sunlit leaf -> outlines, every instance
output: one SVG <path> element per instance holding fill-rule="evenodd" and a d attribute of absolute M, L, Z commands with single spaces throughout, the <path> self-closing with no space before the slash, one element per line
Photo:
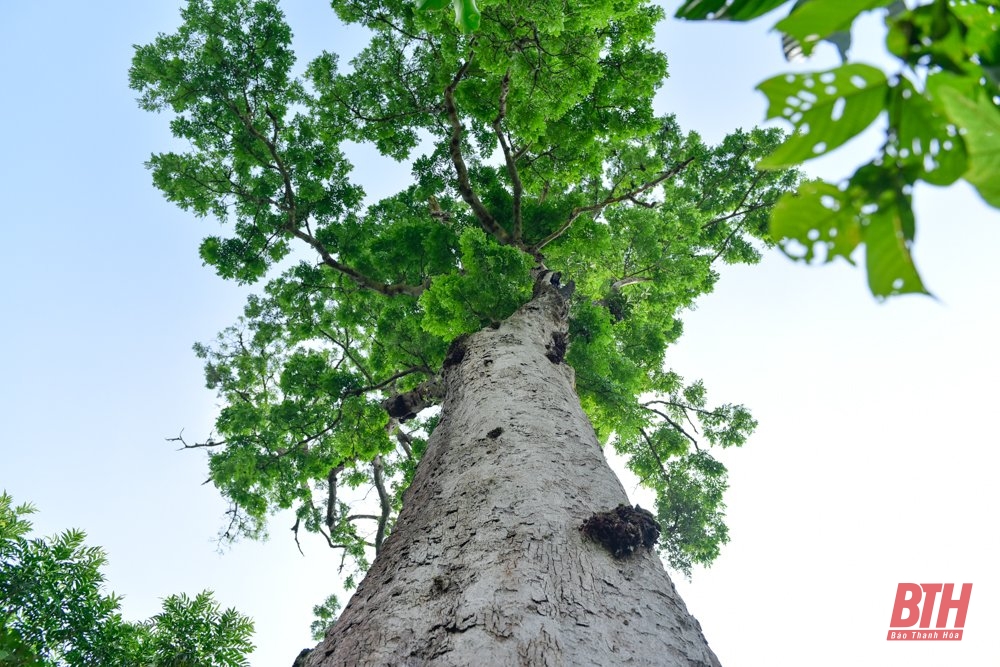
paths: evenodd
<path fill-rule="evenodd" d="M 950 120 L 923 95 L 919 93 L 908 79 L 902 78 L 892 89 L 889 102 L 890 134 L 886 148 L 887 158 L 902 169 L 912 167 L 913 173 L 926 182 L 936 185 L 949 185 L 962 176 L 967 167 L 965 143 Z"/>
<path fill-rule="evenodd" d="M 866 249 L 866 263 L 869 286 L 874 296 L 882 298 L 903 293 L 927 293 L 913 263 L 908 238 L 914 225 L 913 214 L 909 197 L 898 190 L 888 189 L 879 196 L 877 202 L 878 209 L 869 215 L 863 231 Z"/>
<path fill-rule="evenodd" d="M 928 90 L 945 109 L 950 119 L 960 128 L 968 153 L 968 170 L 963 177 L 974 185 L 985 201 L 992 206 L 1000 208 L 1000 118 L 1000 109 L 991 97 L 989 91 L 977 81 L 942 72 L 932 76 L 928 81 Z"/>
<path fill-rule="evenodd" d="M 792 166 L 821 155 L 841 145 L 859 133 L 872 123 L 885 108 L 888 83 L 881 70 L 866 65 L 852 64 L 824 72 L 781 75 L 762 82 L 758 87 L 769 99 L 768 118 L 782 118 L 794 125 L 795 133 L 759 164 L 760 168 L 771 169 Z"/>
<path fill-rule="evenodd" d="M 810 262 L 820 259 L 828 262 L 839 256 L 853 263 L 851 256 L 861 240 L 861 227 L 844 192 L 831 184 L 820 181 L 802 183 L 796 192 L 783 195 L 772 212 L 770 231 L 774 239 L 780 242 L 785 253 L 794 259 Z"/>

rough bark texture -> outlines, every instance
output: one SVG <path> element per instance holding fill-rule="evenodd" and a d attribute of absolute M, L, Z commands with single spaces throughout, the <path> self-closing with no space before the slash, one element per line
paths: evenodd
<path fill-rule="evenodd" d="M 606 460 L 575 393 L 573 371 L 561 360 L 566 338 L 566 300 L 552 284 L 540 283 L 535 298 L 496 329 L 487 328 L 463 341 L 461 360 L 448 368 L 442 416 L 407 494 L 399 521 L 361 585 L 324 641 L 305 658 L 309 667 L 388 665 L 507 665 L 550 666 L 667 665 L 714 666 L 719 664 L 656 556 L 644 549 L 622 560 L 582 534 L 579 527 L 596 512 L 606 511 L 628 502 L 625 491 Z"/>

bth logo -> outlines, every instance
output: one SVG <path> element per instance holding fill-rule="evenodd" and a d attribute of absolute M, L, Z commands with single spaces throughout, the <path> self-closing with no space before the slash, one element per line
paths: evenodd
<path fill-rule="evenodd" d="M 931 584 L 899 583 L 897 590 L 887 640 L 961 640 L 972 590 L 972 583 L 962 584 L 961 593 L 956 599 L 954 593 L 955 584 Z M 934 630 L 929 627 L 936 604 L 938 608 Z M 948 625 L 951 610 L 955 610 L 954 623 L 949 629 Z M 908 630 L 902 628 L 913 628 Z"/>

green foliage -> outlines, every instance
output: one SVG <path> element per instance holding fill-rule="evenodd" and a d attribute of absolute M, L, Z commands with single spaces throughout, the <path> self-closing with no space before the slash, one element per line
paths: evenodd
<path fill-rule="evenodd" d="M 600 436 L 629 456 L 649 457 L 643 433 L 664 442 L 663 465 L 642 476 L 660 494 L 670 561 L 682 569 L 712 560 L 725 536 L 719 492 L 725 485 L 724 467 L 709 465 L 696 447 L 740 445 L 754 424 L 742 407 L 708 408 L 700 391 L 663 370 L 665 350 L 681 334 L 681 313 L 714 285 L 719 263 L 754 263 L 767 243 L 767 213 L 798 180 L 794 171 L 759 171 L 754 165 L 780 144 L 779 131 L 737 130 L 715 147 L 680 129 L 672 116 L 654 114 L 652 100 L 667 71 L 666 57 L 651 47 L 661 8 L 645 0 L 479 2 L 477 26 L 474 5 L 459 3 L 459 26 L 437 0 L 333 0 L 339 18 L 370 30 L 370 43 L 344 68 L 335 54 L 323 53 L 293 78 L 289 30 L 274 0 L 191 0 L 178 31 L 137 49 L 129 79 L 145 109 L 171 111 L 173 132 L 191 145 L 187 152 L 155 154 L 148 163 L 155 183 L 172 202 L 225 223 L 228 235 L 207 238 L 201 256 L 224 277 L 248 283 L 261 278 L 297 244 L 306 252 L 249 299 L 243 317 L 212 344 L 194 347 L 222 404 L 213 439 L 188 446 L 208 450 L 211 479 L 231 503 L 223 538 L 264 538 L 272 514 L 291 509 L 295 529 L 320 534 L 329 546 L 343 550 L 350 584 L 391 529 L 437 417 L 389 419 L 385 407 L 404 394 L 428 406 L 440 399 L 440 374 L 449 344 L 457 337 L 503 320 L 532 297 L 531 270 L 543 263 L 577 285 L 571 305 L 569 361 L 576 368 L 580 397 Z M 364 203 L 340 144 L 359 141 L 412 166 L 413 183 L 381 201 Z M 703 426 L 692 454 L 678 416 L 671 424 L 641 402 L 654 395 L 672 401 Z M 318 606 L 316 631 L 334 618 L 335 599 Z M 371 491 L 369 503 L 348 504 L 362 486 Z"/>
<path fill-rule="evenodd" d="M 509 246 L 502 246 L 478 228 L 468 228 L 462 234 L 459 241 L 461 271 L 433 278 L 430 287 L 420 297 L 419 304 L 425 313 L 422 324 L 427 331 L 449 341 L 462 334 L 474 332 L 491 322 L 499 322 L 509 316 L 530 297 L 532 284 L 530 274 L 533 262 L 529 255 Z M 484 283 L 489 283 L 493 289 L 483 290 Z"/>
<path fill-rule="evenodd" d="M 0 665 L 15 667 L 243 667 L 248 664 L 245 656 L 252 650 L 253 622 L 232 609 L 221 613 L 210 592 L 200 593 L 193 601 L 182 595 L 165 598 L 162 612 L 145 622 L 133 623 L 121 619 L 119 597 L 103 593 L 105 554 L 100 548 L 85 546 L 85 533 L 71 529 L 50 538 L 29 538 L 31 523 L 25 518 L 35 511 L 31 505 L 13 506 L 12 498 L 5 492 L 0 495 Z"/>
<path fill-rule="evenodd" d="M 168 596 L 163 602 L 163 611 L 152 618 L 148 637 L 143 648 L 150 661 L 161 667 L 186 667 L 214 665 L 230 667 L 246 667 L 249 663 L 245 656 L 254 648 L 250 640 L 253 633 L 253 622 L 233 609 L 222 610 L 213 599 L 211 592 L 205 591 L 190 599 L 184 594 Z"/>
<path fill-rule="evenodd" d="M 806 160 L 823 154 L 840 146 L 870 125 L 883 110 L 888 83 L 881 70 L 867 65 L 851 64 L 818 74 L 782 75 L 763 82 L 757 87 L 770 99 L 768 118 L 783 117 L 794 126 L 796 132 L 759 164 L 763 168 L 776 168 L 794 166 Z"/>
<path fill-rule="evenodd" d="M 337 595 L 331 594 L 321 604 L 313 606 L 313 612 L 316 619 L 310 624 L 310 629 L 314 640 L 319 641 L 323 640 L 328 629 L 333 626 L 337 619 L 340 605 Z"/>
<path fill-rule="evenodd" d="M 934 0 L 911 7 L 888 0 L 799 0 L 775 27 L 798 42 L 807 56 L 819 41 L 850 29 L 855 18 L 864 11 L 892 5 L 886 13 L 887 49 L 900 60 L 900 70 L 887 76 L 874 67 L 853 62 L 825 72 L 777 76 L 757 86 L 769 99 L 768 117 L 788 120 L 797 132 L 760 164 L 764 168 L 790 167 L 839 147 L 881 117 L 886 119 L 886 139 L 875 158 L 843 183 L 822 187 L 814 183 L 802 184 L 796 193 L 787 194 L 775 211 L 771 230 L 789 256 L 807 261 L 852 258 L 857 247 L 865 246 L 869 285 L 876 298 L 926 291 L 910 255 L 916 232 L 911 199 L 913 185 L 919 181 L 946 186 L 962 177 L 974 186 L 987 204 L 1000 208 L 1000 187 L 995 176 L 1000 165 L 1000 4 L 993 0 Z M 786 3 L 751 0 L 686 1 L 677 12 L 678 18 L 748 20 Z"/>

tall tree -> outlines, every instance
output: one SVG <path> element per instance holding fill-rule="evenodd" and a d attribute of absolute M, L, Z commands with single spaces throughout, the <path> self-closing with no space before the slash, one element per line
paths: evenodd
<path fill-rule="evenodd" d="M 370 42 L 345 71 L 331 52 L 320 55 L 296 79 L 290 30 L 274 0 L 189 0 L 179 30 L 136 49 L 130 79 L 144 109 L 172 112 L 171 129 L 190 149 L 153 155 L 148 164 L 166 198 L 201 216 L 215 216 L 232 231 L 205 239 L 200 254 L 222 277 L 249 284 L 280 270 L 248 303 L 241 321 L 195 351 L 205 359 L 207 382 L 224 400 L 213 438 L 185 446 L 208 449 L 211 479 L 231 503 L 224 538 L 263 536 L 274 511 L 293 510 L 295 531 L 315 531 L 364 571 L 370 549 L 378 554 L 358 590 L 320 646 L 299 664 L 476 664 L 488 655 L 494 663 L 614 664 L 620 661 L 711 665 L 717 662 L 651 548 L 655 543 L 676 570 L 712 562 L 727 539 L 723 498 L 727 472 L 712 450 L 742 444 L 756 423 L 742 405 L 709 404 L 704 386 L 664 369 L 665 350 L 683 331 L 679 314 L 716 283 L 718 264 L 757 261 L 769 211 L 797 175 L 753 168 L 781 140 L 777 131 L 736 131 L 714 147 L 653 110 L 653 96 L 666 75 L 666 58 L 650 47 L 662 10 L 646 0 L 602 0 L 574 5 L 550 1 L 458 2 L 455 15 L 434 2 L 417 7 L 407 0 L 333 0 L 340 19 L 371 30 Z M 340 146 L 359 141 L 412 166 L 413 183 L 381 201 L 367 203 Z M 601 450 L 608 443 L 628 458 L 628 465 L 657 495 L 655 512 L 632 508 Z M 375 510 L 354 509 L 344 498 L 361 486 L 374 490 Z"/>

